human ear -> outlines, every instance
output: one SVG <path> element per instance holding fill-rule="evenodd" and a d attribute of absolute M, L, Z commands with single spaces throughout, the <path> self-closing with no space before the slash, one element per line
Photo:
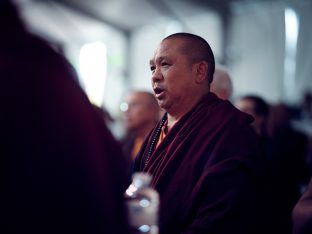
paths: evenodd
<path fill-rule="evenodd" d="M 208 65 L 209 64 L 205 61 L 202 61 L 195 64 L 195 66 L 196 80 L 195 78 L 196 83 L 201 83 L 207 79 Z"/>

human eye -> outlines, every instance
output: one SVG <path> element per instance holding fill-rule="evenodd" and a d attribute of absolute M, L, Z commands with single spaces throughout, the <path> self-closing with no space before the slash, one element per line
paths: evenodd
<path fill-rule="evenodd" d="M 162 63 L 161 61 L 161 66 L 169 66 L 169 63 L 167 61 L 163 61 Z"/>
<path fill-rule="evenodd" d="M 153 73 L 155 71 L 156 67 L 155 65 L 150 65 L 150 69 Z"/>

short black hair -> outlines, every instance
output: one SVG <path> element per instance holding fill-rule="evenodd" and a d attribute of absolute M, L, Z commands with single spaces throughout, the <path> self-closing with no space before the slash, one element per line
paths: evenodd
<path fill-rule="evenodd" d="M 264 99 L 256 95 L 246 95 L 242 97 L 241 100 L 249 100 L 253 102 L 254 104 L 254 111 L 256 115 L 261 116 L 268 116 L 269 112 L 269 106 Z"/>
<path fill-rule="evenodd" d="M 163 41 L 169 39 L 174 39 L 176 38 L 181 39 L 184 41 L 184 45 L 181 49 L 182 53 L 186 54 L 190 56 L 192 60 L 192 62 L 197 62 L 203 60 L 207 62 L 208 64 L 208 82 L 211 83 L 213 79 L 213 75 L 215 70 L 215 60 L 213 52 L 208 42 L 203 38 L 197 35 L 189 33 L 181 32 L 173 34 L 172 34 L 163 39 Z"/>

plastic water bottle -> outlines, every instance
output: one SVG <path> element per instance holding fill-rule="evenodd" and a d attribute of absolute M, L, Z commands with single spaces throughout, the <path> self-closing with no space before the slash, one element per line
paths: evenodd
<path fill-rule="evenodd" d="M 140 234 L 144 233 L 149 234 L 158 234 L 158 221 L 159 199 L 159 195 L 157 191 L 150 186 L 150 184 L 152 177 L 148 173 L 138 172 L 133 174 L 132 178 L 132 182 L 128 188 L 125 193 L 125 200 L 128 213 L 128 218 L 131 230 L 131 234 Z"/>

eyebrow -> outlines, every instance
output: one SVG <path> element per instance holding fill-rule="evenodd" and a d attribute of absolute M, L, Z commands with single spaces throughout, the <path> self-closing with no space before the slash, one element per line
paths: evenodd
<path fill-rule="evenodd" d="M 159 62 L 168 58 L 164 56 L 161 56 L 157 58 L 156 61 Z M 154 59 L 150 59 L 150 65 L 153 64 L 155 64 Z"/>

